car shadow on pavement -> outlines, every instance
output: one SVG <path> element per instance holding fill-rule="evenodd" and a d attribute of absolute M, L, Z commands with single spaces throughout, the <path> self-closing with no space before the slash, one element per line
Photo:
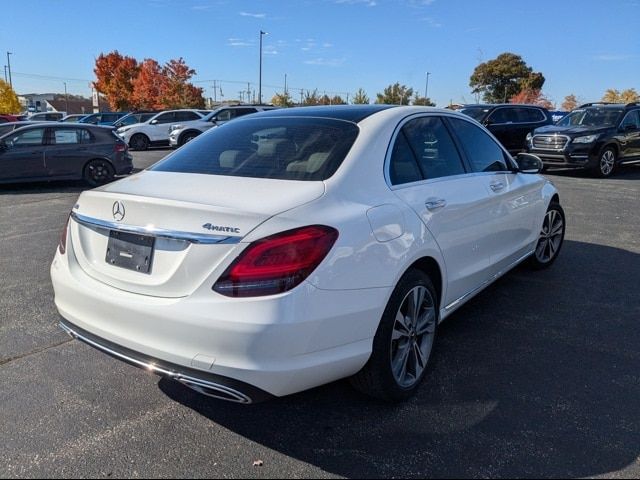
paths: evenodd
<path fill-rule="evenodd" d="M 480 294 L 441 326 L 436 354 L 429 375 L 416 397 L 401 405 L 383 404 L 354 392 L 345 380 L 303 393 L 251 406 L 240 406 L 206 398 L 173 381 L 161 380 L 159 386 L 166 395 L 223 427 L 263 446 L 335 474 L 350 477 L 582 477 L 612 473 L 633 464 L 640 454 L 640 296 L 636 293 L 640 280 L 640 254 L 617 248 L 566 240 L 561 256 L 552 268 L 534 273 L 520 266 Z"/>

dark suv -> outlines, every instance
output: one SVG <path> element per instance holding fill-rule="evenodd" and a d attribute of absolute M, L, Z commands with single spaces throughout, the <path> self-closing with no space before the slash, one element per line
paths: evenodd
<path fill-rule="evenodd" d="M 507 104 L 494 104 L 486 105 L 465 105 L 460 111 L 484 125 L 502 144 L 512 155 L 526 150 L 526 136 L 535 129 L 542 126 L 554 124 L 552 117 L 546 108 L 533 105 Z"/>
<path fill-rule="evenodd" d="M 540 157 L 546 167 L 576 167 L 591 170 L 596 176 L 605 177 L 611 175 L 618 164 L 640 161 L 640 103 L 621 104 L 599 103 L 589 103 L 581 106 L 560 120 L 556 125 L 538 128 L 527 139 L 527 151 Z"/>

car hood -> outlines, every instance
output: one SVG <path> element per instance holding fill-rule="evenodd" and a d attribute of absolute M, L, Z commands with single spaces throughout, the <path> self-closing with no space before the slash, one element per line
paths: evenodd
<path fill-rule="evenodd" d="M 546 126 L 535 129 L 534 134 L 560 134 L 574 136 L 588 135 L 602 133 L 611 130 L 611 127 L 576 126 L 569 127 L 553 125 Z"/>

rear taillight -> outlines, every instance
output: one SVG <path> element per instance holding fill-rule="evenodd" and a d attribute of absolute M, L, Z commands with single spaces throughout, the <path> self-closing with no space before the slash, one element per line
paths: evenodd
<path fill-rule="evenodd" d="M 124 143 L 120 142 L 116 142 L 115 146 L 114 148 L 115 152 L 126 152 L 127 150 L 127 145 Z"/>
<path fill-rule="evenodd" d="M 59 252 L 63 255 L 66 253 L 66 249 L 68 232 L 68 227 L 70 219 L 69 215 L 60 236 L 58 248 Z"/>
<path fill-rule="evenodd" d="M 338 237 L 338 231 L 332 227 L 317 225 L 286 231 L 251 243 L 226 270 L 212 288 L 217 292 L 228 297 L 251 297 L 278 294 L 293 289 L 308 277 L 328 254 Z"/>

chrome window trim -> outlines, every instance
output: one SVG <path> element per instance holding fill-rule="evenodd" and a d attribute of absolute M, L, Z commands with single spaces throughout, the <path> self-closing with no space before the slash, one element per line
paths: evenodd
<path fill-rule="evenodd" d="M 71 217 L 78 223 L 93 228 L 98 228 L 123 232 L 132 233 L 174 240 L 180 240 L 189 242 L 195 244 L 236 244 L 240 242 L 243 237 L 235 236 L 209 235 L 209 234 L 169 230 L 152 227 L 145 227 L 129 225 L 125 225 L 113 222 L 97 219 L 72 212 Z"/>

